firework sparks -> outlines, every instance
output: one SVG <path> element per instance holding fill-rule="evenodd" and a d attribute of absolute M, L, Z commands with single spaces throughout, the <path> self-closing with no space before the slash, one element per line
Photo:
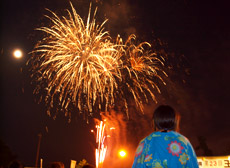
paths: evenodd
<path fill-rule="evenodd" d="M 144 42 L 137 45 L 134 44 L 136 36 L 131 34 L 128 39 L 123 46 L 121 39 L 119 45 L 122 46 L 121 54 L 121 58 L 123 62 L 122 77 L 121 83 L 118 85 L 122 87 L 120 90 L 124 104 L 126 108 L 127 116 L 129 115 L 127 105 L 128 105 L 126 97 L 127 97 L 127 94 L 131 94 L 135 102 L 137 107 L 138 107 L 142 113 L 144 108 L 144 103 L 148 103 L 149 99 L 149 95 L 153 101 L 157 102 L 154 92 L 155 89 L 160 94 L 160 90 L 156 81 L 161 81 L 165 86 L 166 84 L 160 75 L 160 73 L 166 76 L 168 75 L 161 69 L 159 65 L 164 66 L 164 58 L 159 59 L 156 53 L 151 52 L 151 50 L 145 50 L 145 48 L 149 48 L 152 46 L 148 42 Z"/>
<path fill-rule="evenodd" d="M 107 147 L 104 142 L 107 137 L 111 137 L 110 136 L 106 130 L 106 126 L 108 126 L 104 123 L 106 122 L 100 121 L 100 123 L 96 125 L 97 132 L 96 137 L 96 141 L 97 147 L 95 151 L 96 163 L 96 168 L 102 168 L 103 166 L 103 162 L 104 162 L 107 150 Z M 111 129 L 110 127 L 110 131 L 112 129 L 116 129 L 113 127 Z M 93 132 L 93 130 L 90 131 Z"/>
<path fill-rule="evenodd" d="M 64 17 L 60 18 L 54 13 L 51 10 L 53 17 L 46 16 L 51 20 L 53 26 L 51 28 L 47 27 L 44 27 L 37 29 L 47 33 L 48 37 L 44 38 L 41 43 L 37 46 L 33 52 L 35 54 L 40 54 L 40 56 L 36 56 L 35 61 L 40 65 L 36 66 L 33 66 L 33 70 L 40 72 L 40 76 L 37 80 L 42 83 L 45 78 L 47 81 L 47 98 L 45 99 L 46 103 L 50 104 L 51 109 L 54 105 L 53 102 L 58 101 L 62 109 L 67 109 L 71 102 L 76 105 L 80 112 L 86 105 L 89 112 L 93 112 L 93 106 L 97 105 L 100 110 L 102 104 L 111 105 L 114 103 L 114 91 L 117 87 L 116 78 L 122 78 L 119 70 L 122 63 L 117 53 L 116 46 L 110 42 L 110 37 L 107 31 L 104 31 L 103 25 L 105 24 L 106 20 L 100 25 L 96 25 L 95 15 L 97 10 L 95 10 L 94 15 L 90 21 L 90 15 L 91 7 L 90 7 L 86 25 L 76 12 L 71 3 L 72 13 L 68 9 L 68 18 Z M 40 83 L 34 91 L 38 93 L 41 85 Z"/>
<path fill-rule="evenodd" d="M 163 65 L 164 60 L 157 57 L 157 55 L 149 50 L 150 44 L 146 42 L 135 45 L 135 35 L 131 35 L 124 44 L 123 39 L 118 36 L 116 41 L 113 43 L 108 32 L 103 29 L 107 19 L 102 24 L 98 25 L 95 19 L 97 8 L 91 18 L 91 6 L 90 6 L 86 24 L 71 4 L 72 12 L 67 9 L 68 17 L 58 17 L 55 13 L 51 11 L 52 17 L 46 16 L 52 23 L 52 27 L 42 27 L 37 29 L 44 32 L 48 35 L 39 43 L 33 52 L 32 63 L 32 70 L 38 84 L 34 91 L 35 94 L 40 93 L 43 88 L 46 92 L 44 99 L 50 109 L 56 107 L 67 112 L 64 114 L 71 116 L 71 112 L 68 112 L 70 104 L 71 104 L 86 115 L 92 115 L 94 109 L 107 111 L 118 102 L 122 102 L 125 107 L 128 117 L 128 100 L 131 95 L 138 109 L 143 113 L 144 103 L 148 103 L 150 96 L 152 100 L 156 101 L 154 90 L 161 92 L 156 82 L 160 80 L 165 84 L 159 73 L 160 72 L 167 76 L 165 72 L 160 69 L 158 65 Z M 51 115 L 49 109 L 48 110 L 48 115 Z"/>

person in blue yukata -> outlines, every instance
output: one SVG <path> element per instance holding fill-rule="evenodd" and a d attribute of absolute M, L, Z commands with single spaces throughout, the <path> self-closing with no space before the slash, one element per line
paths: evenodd
<path fill-rule="evenodd" d="M 135 156 L 132 168 L 199 168 L 196 155 L 192 146 L 188 139 L 184 136 L 177 132 L 179 129 L 179 124 L 180 118 L 179 114 L 175 112 L 173 108 L 167 105 L 160 105 L 154 112 L 152 120 L 154 131 L 153 133 L 141 140 L 136 150 Z"/>

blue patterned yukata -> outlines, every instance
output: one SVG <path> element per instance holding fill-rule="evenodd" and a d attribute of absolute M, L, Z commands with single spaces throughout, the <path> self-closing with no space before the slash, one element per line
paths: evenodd
<path fill-rule="evenodd" d="M 137 148 L 135 155 L 135 157 L 132 168 L 199 168 L 195 152 L 194 151 L 192 146 L 187 138 L 180 134 L 176 132 L 172 131 L 168 132 L 154 132 L 152 133 L 141 141 L 140 142 Z"/>

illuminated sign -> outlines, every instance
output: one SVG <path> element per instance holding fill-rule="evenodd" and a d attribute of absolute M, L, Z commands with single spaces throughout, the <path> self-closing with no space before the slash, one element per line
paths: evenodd
<path fill-rule="evenodd" d="M 198 162 L 199 166 L 199 168 L 230 168 L 230 156 L 214 156 L 212 157 L 197 157 Z"/>

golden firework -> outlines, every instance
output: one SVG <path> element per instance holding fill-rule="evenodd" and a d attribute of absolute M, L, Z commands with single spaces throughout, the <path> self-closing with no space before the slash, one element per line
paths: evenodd
<path fill-rule="evenodd" d="M 149 102 L 149 97 L 156 102 L 157 102 L 154 92 L 155 90 L 160 94 L 160 90 L 156 81 L 161 81 L 164 85 L 166 84 L 160 75 L 167 75 L 160 67 L 164 65 L 164 59 L 158 58 L 158 55 L 150 50 L 151 45 L 147 42 L 143 42 L 137 45 L 135 43 L 136 36 L 134 34 L 129 36 L 128 40 L 123 45 L 119 43 L 122 47 L 122 55 L 121 59 L 123 60 L 122 81 L 123 84 L 121 84 L 123 88 L 121 91 L 123 97 L 127 97 L 127 92 L 132 96 L 134 100 L 136 105 L 140 110 L 143 114 L 144 104 Z M 126 99 L 124 99 L 125 105 L 126 107 L 128 104 Z M 126 109 L 127 114 L 128 116 L 128 112 Z"/>
<path fill-rule="evenodd" d="M 149 100 L 149 96 L 156 102 L 154 90 L 161 92 L 155 80 L 160 80 L 165 84 L 159 73 L 167 74 L 159 68 L 163 64 L 163 60 L 158 58 L 156 54 L 151 52 L 149 43 L 145 42 L 135 45 L 135 35 L 130 35 L 128 39 L 124 44 L 122 39 L 119 35 L 114 43 L 111 38 L 108 32 L 103 29 L 107 19 L 101 24 L 96 24 L 96 14 L 97 8 L 91 18 L 91 4 L 86 22 L 85 24 L 83 20 L 77 13 L 72 4 L 70 2 L 72 11 L 67 10 L 68 16 L 59 17 L 53 12 L 49 10 L 52 16 L 46 16 L 51 22 L 51 27 L 43 27 L 36 29 L 45 33 L 46 37 L 41 40 L 35 48 L 33 52 L 32 63 L 32 70 L 38 84 L 33 93 L 41 93 L 44 87 L 46 92 L 44 99 L 49 108 L 53 108 L 57 107 L 66 111 L 66 115 L 72 115 L 68 111 L 71 104 L 81 112 L 82 111 L 87 115 L 91 114 L 95 109 L 106 111 L 111 107 L 118 102 L 123 102 L 128 116 L 128 106 L 129 94 L 133 98 L 136 105 L 142 113 L 145 105 Z M 47 113 L 50 115 L 50 109 Z"/>
<path fill-rule="evenodd" d="M 62 109 L 67 109 L 71 101 L 81 111 L 85 106 L 91 113 L 95 104 L 100 109 L 102 104 L 104 103 L 108 105 L 114 103 L 113 91 L 117 88 L 116 78 L 122 78 L 119 70 L 122 63 L 117 52 L 116 47 L 110 40 L 110 36 L 106 30 L 105 32 L 103 27 L 106 21 L 106 20 L 100 25 L 96 24 L 95 16 L 97 10 L 96 8 L 92 20 L 90 16 L 91 7 L 90 7 L 86 24 L 85 25 L 83 20 L 76 12 L 71 3 L 72 13 L 68 10 L 68 17 L 58 17 L 55 13 L 51 11 L 52 17 L 47 16 L 52 23 L 52 27 L 42 27 L 37 29 L 47 33 L 47 37 L 43 39 L 33 52 L 35 54 L 35 61 L 39 65 L 32 68 L 36 71 L 39 71 L 42 75 L 37 79 L 42 83 L 45 78 L 47 82 L 47 96 L 46 103 L 50 103 L 50 107 L 53 107 L 53 102 L 57 100 L 60 104 Z M 39 84 L 35 90 L 39 90 L 41 84 Z M 38 52 L 41 55 L 37 56 Z"/>

